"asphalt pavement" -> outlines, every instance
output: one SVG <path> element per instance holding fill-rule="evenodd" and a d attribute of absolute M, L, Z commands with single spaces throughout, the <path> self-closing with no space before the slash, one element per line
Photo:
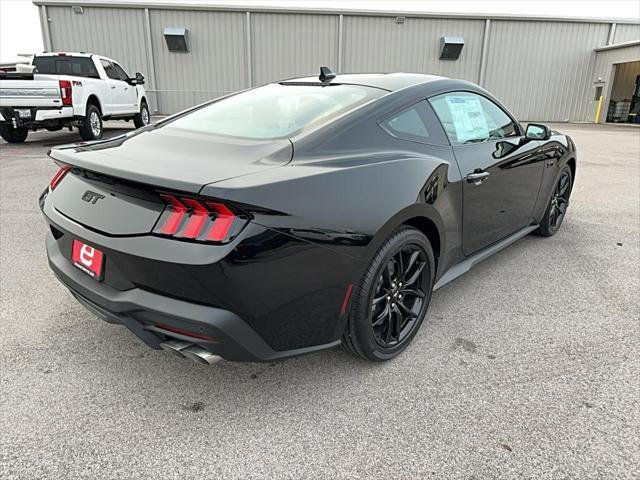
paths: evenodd
<path fill-rule="evenodd" d="M 0 479 L 208 479 L 428 479 L 636 479 L 640 477 L 640 128 L 566 124 L 553 127 L 573 136 L 579 155 L 576 185 L 562 230 L 553 238 L 526 237 L 434 294 L 427 318 L 412 345 L 397 359 L 383 364 L 367 364 L 338 349 L 271 364 L 243 364 L 224 362 L 208 368 L 147 347 L 125 328 L 100 321 L 79 305 L 48 269 L 44 246 L 45 225 L 36 200 L 57 168 L 45 153 L 52 146 L 80 140 L 75 132 L 35 132 L 24 145 L 0 145 Z M 108 125 L 107 135 L 119 134 L 122 122 Z"/>

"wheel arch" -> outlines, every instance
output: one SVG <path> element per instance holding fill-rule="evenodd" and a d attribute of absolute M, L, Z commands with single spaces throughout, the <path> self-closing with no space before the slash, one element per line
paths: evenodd
<path fill-rule="evenodd" d="M 576 159 L 572 157 L 568 159 L 567 164 L 570 167 L 571 171 L 572 183 L 575 182 L 576 174 Z"/>
<path fill-rule="evenodd" d="M 104 117 L 104 112 L 102 108 L 102 106 L 99 99 L 95 94 L 91 94 L 87 99 L 86 106 L 90 105 L 91 104 L 95 105 L 98 109 L 102 117 L 103 115 Z M 85 111 L 86 113 L 86 109 L 85 107 Z"/>
<path fill-rule="evenodd" d="M 430 218 L 426 216 L 417 216 L 409 219 L 402 223 L 405 225 L 411 226 L 421 231 L 426 236 L 430 243 L 432 248 L 436 265 L 435 266 L 437 272 L 441 250 L 441 244 L 442 240 L 440 236 L 440 232 L 435 222 Z"/>
<path fill-rule="evenodd" d="M 377 232 L 367 248 L 367 257 L 371 258 L 383 243 L 391 234 L 396 229 L 403 226 L 410 226 L 417 229 L 426 236 L 432 247 L 436 264 L 436 272 L 440 264 L 441 255 L 445 250 L 445 239 L 444 235 L 445 231 L 444 222 L 439 212 L 431 205 L 417 203 L 402 210 L 395 215 Z"/>

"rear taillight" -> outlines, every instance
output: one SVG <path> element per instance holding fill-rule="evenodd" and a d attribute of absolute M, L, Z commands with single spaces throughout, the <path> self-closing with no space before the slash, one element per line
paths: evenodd
<path fill-rule="evenodd" d="M 63 105 L 72 106 L 72 85 L 70 81 L 66 80 L 59 80 L 59 87 Z"/>
<path fill-rule="evenodd" d="M 248 220 L 245 214 L 236 214 L 227 205 L 207 199 L 181 196 L 167 193 L 158 193 L 166 206 L 153 231 L 157 234 L 182 239 L 188 239 L 206 242 L 225 243 L 231 241 L 242 229 Z"/>
<path fill-rule="evenodd" d="M 52 192 L 58 185 L 62 180 L 67 173 L 73 168 L 69 165 L 61 165 L 60 168 L 52 178 L 50 181 L 49 187 Z"/>

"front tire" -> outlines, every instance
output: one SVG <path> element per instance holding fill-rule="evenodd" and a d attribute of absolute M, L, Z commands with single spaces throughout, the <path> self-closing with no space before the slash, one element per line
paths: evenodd
<path fill-rule="evenodd" d="M 563 222 L 569 202 L 573 182 L 571 169 L 567 164 L 561 171 L 555 184 L 552 196 L 539 226 L 535 233 L 542 236 L 552 236 L 556 234 Z"/>
<path fill-rule="evenodd" d="M 4 124 L 0 124 L 0 135 L 6 142 L 11 143 L 23 143 L 27 137 L 28 133 L 28 129 L 24 127 L 13 128 L 12 126 Z"/>
<path fill-rule="evenodd" d="M 435 270 L 435 262 L 432 248 L 427 238 L 417 229 L 410 227 L 402 227 L 393 233 L 378 250 L 366 271 L 359 285 L 355 286 L 352 303 L 343 338 L 343 345 L 351 353 L 367 360 L 379 362 L 389 360 L 400 354 L 411 342 L 425 317 L 432 293 Z"/>
<path fill-rule="evenodd" d="M 150 123 L 150 115 L 147 103 L 143 101 L 140 108 L 140 112 L 133 117 L 135 127 L 138 128 L 144 127 Z"/>
<path fill-rule="evenodd" d="M 79 127 L 79 132 L 82 139 L 88 141 L 101 139 L 103 135 L 103 121 L 99 110 L 94 104 L 89 104 L 87 107 L 85 118 L 81 127 Z"/>

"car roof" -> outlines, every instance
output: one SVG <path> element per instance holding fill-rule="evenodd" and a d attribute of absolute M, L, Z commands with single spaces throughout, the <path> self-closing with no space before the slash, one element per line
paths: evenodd
<path fill-rule="evenodd" d="M 349 84 L 360 85 L 383 89 L 390 91 L 394 91 L 418 84 L 427 83 L 445 79 L 448 77 L 424 74 L 414 73 L 394 72 L 396 73 L 374 73 L 348 74 L 339 74 L 329 83 L 336 84 Z M 317 75 L 312 77 L 307 77 L 293 78 L 285 80 L 279 83 L 319 83 Z"/>
<path fill-rule="evenodd" d="M 88 58 L 95 57 L 99 59 L 103 59 L 112 62 L 118 63 L 117 61 L 105 56 L 97 54 L 86 52 L 45 52 L 41 53 L 34 54 L 34 57 L 57 56 L 83 57 Z"/>
<path fill-rule="evenodd" d="M 50 56 L 66 56 L 87 57 L 91 57 L 93 54 L 85 52 L 44 52 L 40 53 L 37 53 L 33 56 L 39 57 Z"/>

